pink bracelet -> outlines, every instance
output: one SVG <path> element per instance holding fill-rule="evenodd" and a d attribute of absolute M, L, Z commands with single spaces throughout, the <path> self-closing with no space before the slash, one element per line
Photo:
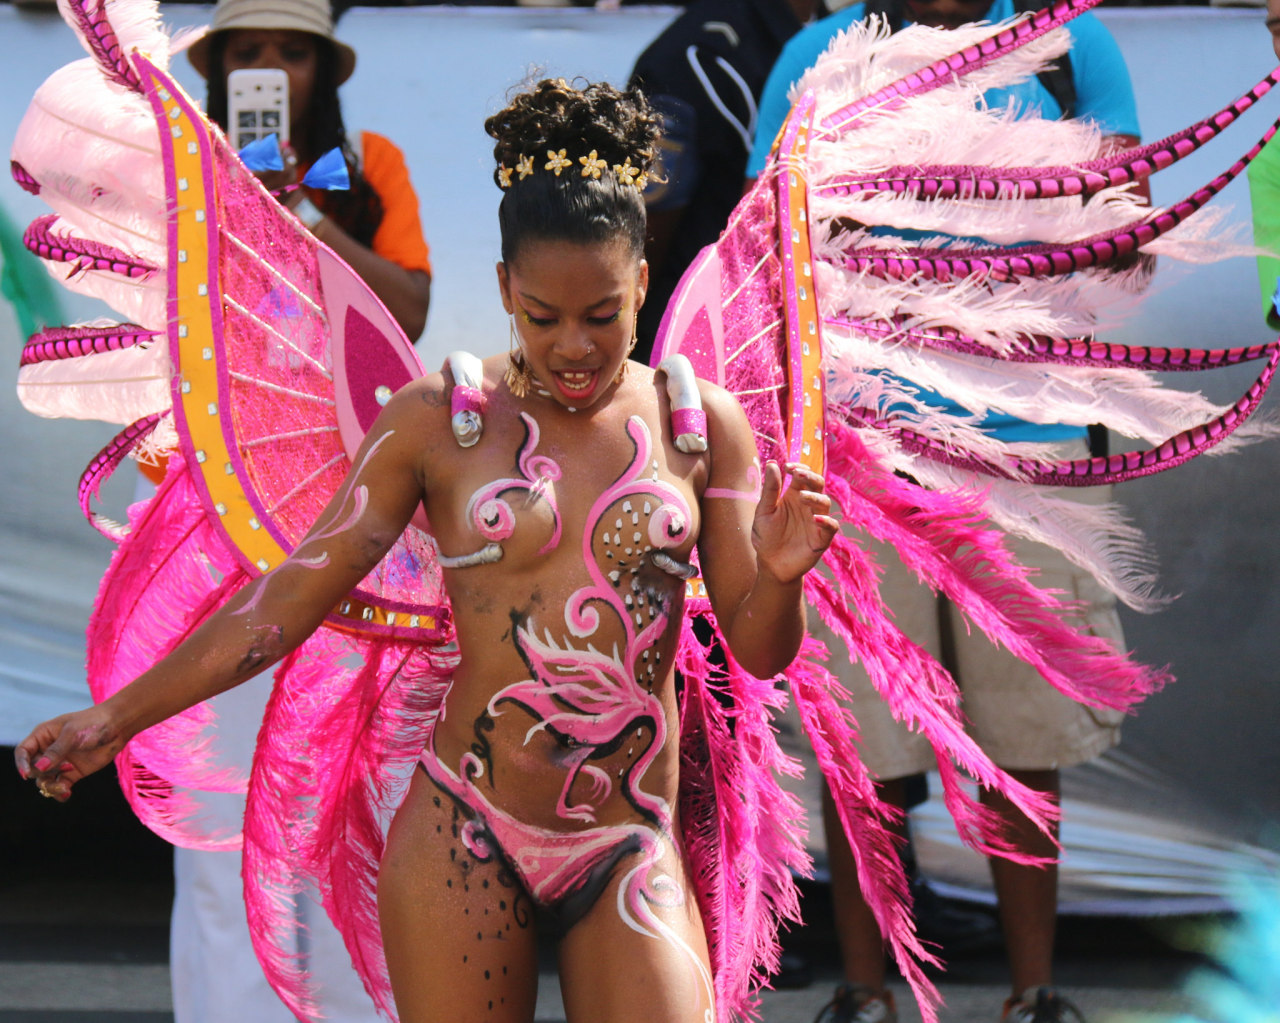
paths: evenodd
<path fill-rule="evenodd" d="M 464 411 L 483 413 L 487 405 L 487 397 L 481 390 L 463 385 L 455 385 L 452 390 L 450 399 L 451 415 L 455 416 Z"/>
<path fill-rule="evenodd" d="M 699 408 L 674 409 L 671 418 L 673 432 L 677 437 L 684 434 L 694 434 L 706 440 L 707 421 L 705 412 Z"/>

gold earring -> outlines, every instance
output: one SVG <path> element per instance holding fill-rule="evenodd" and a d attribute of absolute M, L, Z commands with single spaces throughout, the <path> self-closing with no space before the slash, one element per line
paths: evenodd
<path fill-rule="evenodd" d="M 614 379 L 615 384 L 620 383 L 624 380 L 626 375 L 630 357 L 636 348 L 638 343 L 638 333 L 637 329 L 638 317 L 633 320 L 633 335 L 628 348 L 626 357 Z"/>
<path fill-rule="evenodd" d="M 504 372 L 504 379 L 513 396 L 517 398 L 524 398 L 527 394 L 532 383 L 532 375 L 524 359 L 523 351 L 519 350 L 514 323 L 514 317 L 512 314 L 509 318 L 509 326 L 510 336 L 509 345 L 508 364 Z"/>

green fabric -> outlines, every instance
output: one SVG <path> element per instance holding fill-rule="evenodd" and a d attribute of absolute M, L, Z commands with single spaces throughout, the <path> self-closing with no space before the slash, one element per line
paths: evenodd
<path fill-rule="evenodd" d="M 1265 320 L 1272 329 L 1280 330 L 1280 315 L 1277 311 L 1275 301 L 1277 286 L 1280 281 L 1280 142 L 1273 138 L 1248 168 L 1255 245 L 1273 254 L 1258 257 L 1257 262 L 1259 280 Z"/>
<path fill-rule="evenodd" d="M 50 277 L 37 257 L 27 251 L 22 242 L 22 232 L 17 228 L 4 209 L 0 207 L 0 292 L 13 305 L 24 340 L 46 326 L 62 324 L 64 320 L 57 292 Z"/>

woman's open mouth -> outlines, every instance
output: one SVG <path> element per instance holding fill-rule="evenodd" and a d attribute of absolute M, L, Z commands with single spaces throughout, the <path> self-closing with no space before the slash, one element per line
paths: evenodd
<path fill-rule="evenodd" d="M 555 371 L 553 375 L 560 390 L 565 397 L 579 400 L 591 394 L 598 378 L 598 370 L 567 370 Z"/>

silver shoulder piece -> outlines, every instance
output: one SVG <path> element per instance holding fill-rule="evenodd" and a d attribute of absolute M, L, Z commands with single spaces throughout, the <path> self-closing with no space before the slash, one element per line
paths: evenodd
<path fill-rule="evenodd" d="M 487 402 L 483 389 L 483 364 L 477 356 L 465 351 L 454 351 L 447 356 L 446 364 L 455 382 L 450 397 L 452 431 L 459 445 L 464 448 L 474 446 L 480 439 L 483 429 L 483 415 Z"/>
<path fill-rule="evenodd" d="M 705 452 L 708 446 L 706 416 L 702 406 L 697 380 L 690 362 L 684 355 L 677 354 L 668 357 L 661 362 L 658 369 L 667 375 L 667 392 L 672 404 L 672 426 L 676 447 L 683 452 L 693 454 Z"/>

